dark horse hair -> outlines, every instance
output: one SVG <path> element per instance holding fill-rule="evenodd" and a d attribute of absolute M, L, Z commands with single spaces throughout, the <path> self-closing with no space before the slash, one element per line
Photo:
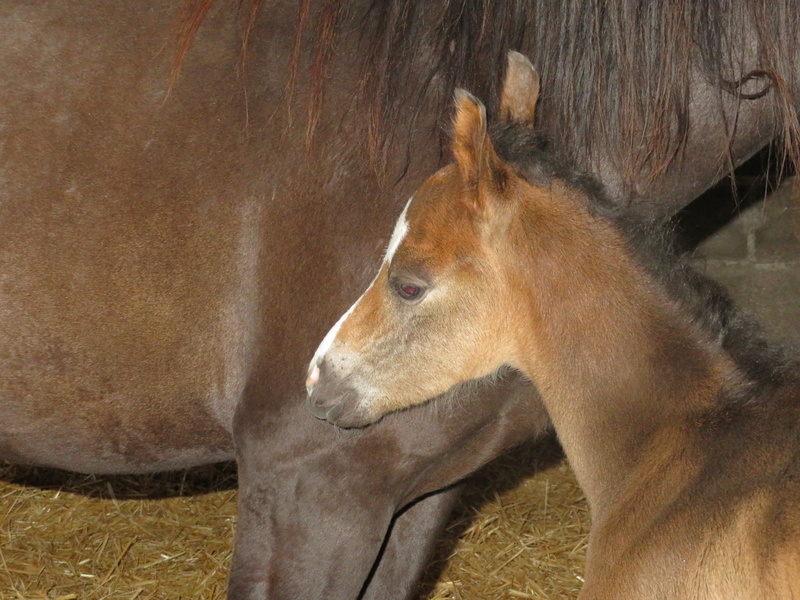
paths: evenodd
<path fill-rule="evenodd" d="M 463 86 L 485 100 L 490 114 L 497 110 L 499 84 L 503 79 L 508 50 L 525 48 L 540 73 L 546 94 L 539 107 L 549 130 L 577 154 L 590 152 L 592 140 L 620 150 L 618 168 L 625 178 L 641 171 L 657 177 L 684 148 L 690 127 L 689 100 L 692 77 L 703 77 L 723 94 L 746 100 L 774 91 L 774 108 L 781 122 L 784 151 L 795 165 L 800 164 L 800 126 L 797 109 L 795 68 L 800 31 L 800 4 L 794 0 L 431 0 L 373 0 L 364 7 L 349 0 L 298 0 L 297 27 L 288 90 L 290 95 L 303 64 L 309 60 L 309 136 L 313 133 L 324 99 L 326 75 L 341 32 L 357 28 L 361 33 L 361 98 L 370 123 L 370 144 L 377 157 L 388 151 L 390 137 L 411 131 L 415 123 L 394 123 L 391 118 L 404 105 L 433 106 L 440 116 L 448 113 L 453 89 Z M 176 44 L 174 78 L 200 24 L 216 0 L 185 0 L 176 20 Z M 243 50 L 255 25 L 263 0 L 248 0 L 241 5 Z M 423 69 L 421 88 L 406 85 L 412 66 Z M 728 122 L 728 136 L 735 135 L 736 118 Z M 311 40 L 310 57 L 303 58 L 305 40 Z"/>

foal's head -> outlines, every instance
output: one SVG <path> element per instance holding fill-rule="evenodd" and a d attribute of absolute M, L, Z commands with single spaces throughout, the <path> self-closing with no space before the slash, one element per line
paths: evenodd
<path fill-rule="evenodd" d="M 536 188 L 512 167 L 499 158 L 488 136 L 484 106 L 467 92 L 457 92 L 453 150 L 456 161 L 430 177 L 408 203 L 395 228 L 382 265 L 373 283 L 324 338 L 311 363 L 307 381 L 310 408 L 314 415 L 344 427 L 364 426 L 377 420 L 385 413 L 423 402 L 464 381 L 492 374 L 504 365 L 516 366 L 520 351 L 518 322 L 525 304 L 520 299 L 513 272 L 517 265 L 508 264 L 521 206 L 531 194 L 553 194 L 554 190 Z M 532 124 L 539 86 L 536 72 L 524 56 L 512 54 L 502 98 L 501 119 L 527 127 Z"/>

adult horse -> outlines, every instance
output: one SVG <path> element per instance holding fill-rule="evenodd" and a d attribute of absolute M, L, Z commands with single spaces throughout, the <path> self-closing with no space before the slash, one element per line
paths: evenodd
<path fill-rule="evenodd" d="M 727 4 L 623 2 L 561 3 L 556 13 L 543 2 L 312 2 L 253 4 L 238 17 L 228 6 L 189 1 L 179 13 L 170 0 L 110 3 L 95 1 L 72 5 L 7 1 L 0 8 L 2 83 L 0 87 L 0 228 L 0 455 L 8 460 L 103 473 L 165 470 L 236 457 L 239 466 L 240 510 L 230 598 L 355 598 L 365 586 L 365 598 L 407 597 L 448 510 L 453 494 L 433 494 L 402 512 L 384 546 L 393 517 L 413 500 L 452 484 L 507 448 L 546 427 L 547 419 L 530 387 L 519 381 L 389 417 L 366 431 L 337 431 L 305 414 L 304 370 L 318 340 L 363 288 L 387 241 L 385 234 L 411 192 L 441 159 L 435 133 L 456 82 L 492 101 L 510 46 L 533 57 L 557 55 L 541 70 L 548 95 L 539 106 L 541 123 L 636 210 L 668 215 L 786 128 L 788 148 L 795 148 L 793 101 L 797 10 L 792 3 Z M 183 58 L 179 77 L 171 78 L 173 28 L 177 21 Z"/>

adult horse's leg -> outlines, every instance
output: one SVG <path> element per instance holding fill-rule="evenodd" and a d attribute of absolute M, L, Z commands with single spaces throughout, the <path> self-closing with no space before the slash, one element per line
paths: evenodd
<path fill-rule="evenodd" d="M 387 598 L 410 599 L 418 592 L 418 583 L 433 554 L 437 540 L 452 511 L 454 505 L 462 491 L 462 486 L 456 485 L 443 491 L 435 493 L 418 501 L 396 516 L 389 533 L 385 546 L 374 568 L 374 573 L 368 581 L 361 600 L 382 600 Z"/>
<path fill-rule="evenodd" d="M 326 432 L 309 419 L 300 438 L 296 429 L 279 427 L 270 431 L 270 445 L 248 443 L 239 449 L 239 517 L 234 558 L 228 593 L 231 600 L 310 598 L 356 598 L 379 551 L 394 509 L 388 491 L 376 485 L 375 470 L 367 465 L 339 464 L 335 432 Z"/>
<path fill-rule="evenodd" d="M 396 414 L 366 430 L 342 431 L 306 418 L 302 435 L 285 427 L 286 419 L 302 419 L 303 404 L 258 429 L 271 440 L 268 449 L 260 448 L 253 431 L 241 437 L 257 445 L 240 447 L 240 523 L 228 597 L 237 600 L 307 598 L 356 599 L 380 551 L 394 514 L 416 497 L 458 481 L 513 445 L 544 429 L 547 420 L 530 385 L 514 378 L 498 386 L 481 388 L 413 411 Z M 450 497 L 431 497 L 398 518 L 386 549 L 365 592 L 365 598 L 407 598 L 423 567 L 438 532 L 449 511 Z M 255 421 L 237 422 L 237 428 L 248 429 Z"/>

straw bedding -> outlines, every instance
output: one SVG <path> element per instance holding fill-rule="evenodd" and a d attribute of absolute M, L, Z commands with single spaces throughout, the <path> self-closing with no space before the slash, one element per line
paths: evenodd
<path fill-rule="evenodd" d="M 458 600 L 531 599 L 570 600 L 576 598 L 581 585 L 586 547 L 590 525 L 587 505 L 569 467 L 561 458 L 560 451 L 551 439 L 525 447 L 491 464 L 467 483 L 465 495 L 439 546 L 438 557 L 429 571 L 429 579 L 435 579 L 432 593 L 420 596 L 431 600 Z"/>
<path fill-rule="evenodd" d="M 235 512 L 235 478 L 233 467 L 211 467 L 180 474 L 108 478 L 68 474 L 55 471 L 6 466 L 1 469 L 0 508 L 0 598 L 20 600 L 47 599 L 67 600 L 224 598 L 225 576 L 230 562 Z"/>
<path fill-rule="evenodd" d="M 98 477 L 0 464 L 0 600 L 76 600 L 223 599 L 231 555 L 236 514 L 235 470 L 232 465 L 216 465 L 182 473 L 150 476 Z M 567 466 L 559 460 L 551 444 L 527 447 L 490 466 L 468 483 L 466 493 L 440 544 L 438 554 L 427 575 L 419 599 L 491 600 L 495 598 L 574 598 L 578 591 L 588 528 L 587 508 Z"/>

